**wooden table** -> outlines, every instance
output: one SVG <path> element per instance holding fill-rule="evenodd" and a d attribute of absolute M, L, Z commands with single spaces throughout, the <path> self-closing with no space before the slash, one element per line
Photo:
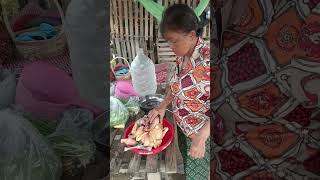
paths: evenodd
<path fill-rule="evenodd" d="M 135 179 L 158 180 L 185 180 L 184 174 L 183 159 L 180 151 L 178 145 L 178 140 L 177 131 L 175 131 L 175 136 L 173 142 L 162 152 L 158 154 L 145 156 L 139 155 L 134 153 L 130 151 L 124 152 L 125 145 L 120 143 L 120 139 L 122 138 L 124 131 L 123 129 L 111 129 L 110 134 L 110 142 L 111 150 L 110 155 L 111 159 L 110 164 L 110 176 L 111 180 L 131 180 Z M 171 113 L 167 113 L 165 117 L 173 122 L 176 130 L 177 127 L 173 119 Z M 141 111 L 137 117 L 132 119 L 128 122 L 126 126 L 130 123 L 144 115 Z"/>

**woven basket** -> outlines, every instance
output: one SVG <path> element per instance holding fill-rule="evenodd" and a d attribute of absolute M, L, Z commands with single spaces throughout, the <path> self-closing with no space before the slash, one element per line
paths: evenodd
<path fill-rule="evenodd" d="M 56 5 L 61 17 L 62 25 L 54 28 L 56 30 L 60 32 L 54 37 L 50 39 L 41 40 L 27 41 L 20 41 L 16 39 L 16 35 L 26 32 L 30 32 L 38 29 L 40 27 L 31 28 L 21 31 L 15 32 L 13 31 L 8 19 L 8 15 L 3 5 L 2 8 L 2 12 L 5 24 L 19 54 L 20 55 L 25 58 L 44 58 L 61 54 L 64 50 L 66 48 L 67 42 L 66 37 L 64 31 L 64 25 L 65 23 L 64 18 L 64 14 L 57 0 L 53 0 L 54 4 Z M 1 0 L 1 5 L 3 4 L 3 0 Z"/>
<path fill-rule="evenodd" d="M 130 69 L 130 65 L 127 59 L 126 59 L 122 57 L 116 57 L 111 60 L 111 69 L 115 77 L 115 80 L 130 80 L 131 78 Z M 129 70 L 128 74 L 122 75 L 116 75 L 115 71 L 116 71 L 117 67 L 118 68 L 121 67 L 128 67 L 129 69 Z M 120 61 L 117 60 L 123 60 L 125 64 L 119 64 Z"/>

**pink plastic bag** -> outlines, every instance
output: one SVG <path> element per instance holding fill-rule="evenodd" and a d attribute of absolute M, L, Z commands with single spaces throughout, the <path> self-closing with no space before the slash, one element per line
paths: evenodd
<path fill-rule="evenodd" d="M 16 94 L 16 104 L 21 107 L 24 111 L 32 113 L 38 116 L 46 117 L 50 118 L 56 118 L 63 112 L 68 109 L 74 107 L 72 106 L 88 109 L 96 115 L 103 111 L 88 103 L 81 100 L 73 80 L 65 72 L 50 64 L 41 62 L 37 62 L 25 66 L 21 74 L 21 76 L 17 85 Z"/>
<path fill-rule="evenodd" d="M 135 92 L 131 81 L 116 81 L 115 90 L 115 96 L 121 99 L 127 99 L 132 96 L 137 96 L 137 93 Z"/>

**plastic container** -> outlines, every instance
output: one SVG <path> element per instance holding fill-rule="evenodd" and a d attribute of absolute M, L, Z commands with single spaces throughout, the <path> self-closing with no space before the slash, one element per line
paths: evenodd
<path fill-rule="evenodd" d="M 108 108 L 108 103 L 105 99 L 108 95 L 106 90 L 107 88 L 107 82 L 106 70 L 107 66 L 106 61 L 106 57 L 109 57 L 106 46 L 105 47 L 106 41 L 103 37 L 107 37 L 106 29 L 107 27 L 105 21 L 107 14 L 104 1 L 95 1 L 78 0 L 74 1 L 70 1 L 66 13 L 66 21 L 65 28 L 69 47 L 69 51 L 71 62 L 72 76 L 78 90 L 81 98 L 104 110 Z"/>
<path fill-rule="evenodd" d="M 155 70 L 155 66 L 151 59 L 146 56 L 143 52 L 143 49 L 138 49 L 137 52 L 137 56 L 136 56 L 131 64 L 131 75 L 132 79 L 133 87 L 135 91 L 139 96 L 154 95 L 156 92 L 157 88 L 156 75 Z"/>

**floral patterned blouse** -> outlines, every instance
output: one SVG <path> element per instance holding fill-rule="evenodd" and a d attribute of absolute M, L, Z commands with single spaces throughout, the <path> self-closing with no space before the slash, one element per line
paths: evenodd
<path fill-rule="evenodd" d="M 170 86 L 172 93 L 174 96 L 173 103 L 173 107 L 174 119 L 176 120 L 177 124 L 182 130 L 185 135 L 189 136 L 194 133 L 197 133 L 202 127 L 210 118 L 209 114 L 210 102 L 210 50 L 209 46 L 205 44 L 203 40 L 199 37 L 197 44 L 193 53 L 191 57 L 185 63 L 186 65 L 182 71 L 182 65 L 185 57 L 177 57 L 177 66 L 174 74 L 170 81 Z"/>

